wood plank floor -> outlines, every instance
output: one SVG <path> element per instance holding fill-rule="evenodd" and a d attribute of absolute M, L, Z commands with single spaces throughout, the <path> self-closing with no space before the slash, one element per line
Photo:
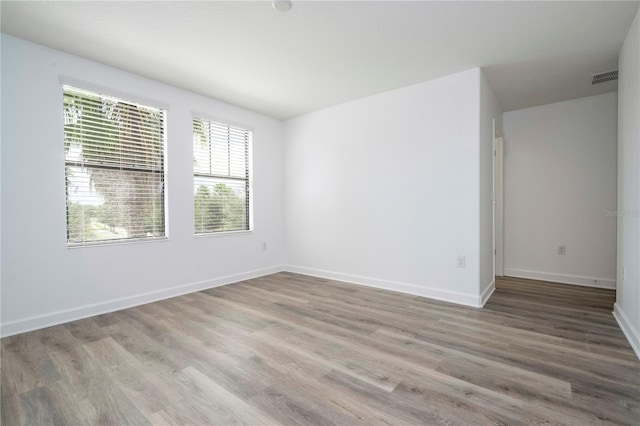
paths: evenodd
<path fill-rule="evenodd" d="M 289 273 L 282 273 L 1 339 L 1 416 L 3 425 L 92 425 L 313 424 L 417 425 L 536 424 L 580 425 L 601 424 L 640 425 L 640 363 L 611 315 L 615 292 L 517 279 L 498 279 L 497 289 L 484 309 L 474 309 L 427 299 Z"/>

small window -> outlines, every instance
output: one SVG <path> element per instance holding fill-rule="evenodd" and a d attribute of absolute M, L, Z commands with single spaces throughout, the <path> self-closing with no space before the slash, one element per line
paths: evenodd
<path fill-rule="evenodd" d="M 250 183 L 251 167 L 250 155 L 252 139 L 252 131 L 200 118 L 193 119 L 194 186 L 195 234 L 206 234 L 239 231 L 246 231 L 251 229 Z"/>
<path fill-rule="evenodd" d="M 116 98 L 63 85 L 67 223 L 67 244 L 71 246 L 120 241 L 165 238 L 164 154 L 165 148 L 165 111 Z"/>

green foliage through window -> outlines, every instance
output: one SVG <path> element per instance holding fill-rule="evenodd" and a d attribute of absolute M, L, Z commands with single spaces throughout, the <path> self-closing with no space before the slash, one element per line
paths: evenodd
<path fill-rule="evenodd" d="M 195 233 L 200 234 L 247 230 L 251 229 L 250 190 L 250 163 L 251 131 L 199 118 L 194 118 L 193 123 L 194 182 Z"/>
<path fill-rule="evenodd" d="M 77 245 L 114 240 L 157 238 L 165 236 L 164 201 L 164 131 L 165 111 L 155 108 L 140 105 L 92 92 L 64 86 L 64 121 L 67 221 L 67 240 L 69 245 Z"/>

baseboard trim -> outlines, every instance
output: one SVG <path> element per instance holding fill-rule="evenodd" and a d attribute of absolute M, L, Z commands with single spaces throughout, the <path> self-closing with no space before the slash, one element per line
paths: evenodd
<path fill-rule="evenodd" d="M 481 306 L 484 307 L 484 306 L 487 302 L 495 290 L 495 277 L 482 293 L 480 298 Z"/>
<path fill-rule="evenodd" d="M 291 265 L 286 265 L 285 271 L 321 278 L 346 282 L 359 285 L 414 295 L 479 308 L 483 305 L 481 296 L 464 293 L 448 291 L 427 287 L 418 286 L 413 284 L 384 280 L 368 277 L 329 271 Z"/>
<path fill-rule="evenodd" d="M 572 275 L 525 270 L 518 269 L 504 268 L 504 276 L 531 279 L 567 284 L 609 289 L 616 289 L 616 282 L 614 279 L 610 279 Z"/>
<path fill-rule="evenodd" d="M 284 266 L 274 266 L 197 282 L 185 284 L 169 288 L 111 300 L 106 302 L 102 302 L 25 318 L 0 324 L 0 337 L 5 337 L 90 317 L 133 307 L 186 294 L 226 285 L 283 271 Z"/>
<path fill-rule="evenodd" d="M 638 358 L 640 359 L 640 331 L 634 328 L 631 322 L 618 303 L 614 303 L 614 308 L 613 315 L 624 334 L 634 351 Z"/>

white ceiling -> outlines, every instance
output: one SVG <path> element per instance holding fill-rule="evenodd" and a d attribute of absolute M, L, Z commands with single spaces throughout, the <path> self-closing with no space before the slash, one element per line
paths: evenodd
<path fill-rule="evenodd" d="M 25 2 L 1 1 L 1 28 L 3 32 L 199 93 L 281 119 L 289 118 L 347 101 L 428 80 L 479 66 L 483 67 L 500 103 L 506 111 L 617 90 L 616 82 L 591 86 L 591 74 L 617 68 L 617 55 L 638 7 L 638 1 L 616 2 L 421 2 L 383 1 L 327 2 L 293 1 L 293 8 L 287 13 L 276 12 L 268 1 L 246 2 L 186 2 L 182 1 L 104 2 Z"/>

